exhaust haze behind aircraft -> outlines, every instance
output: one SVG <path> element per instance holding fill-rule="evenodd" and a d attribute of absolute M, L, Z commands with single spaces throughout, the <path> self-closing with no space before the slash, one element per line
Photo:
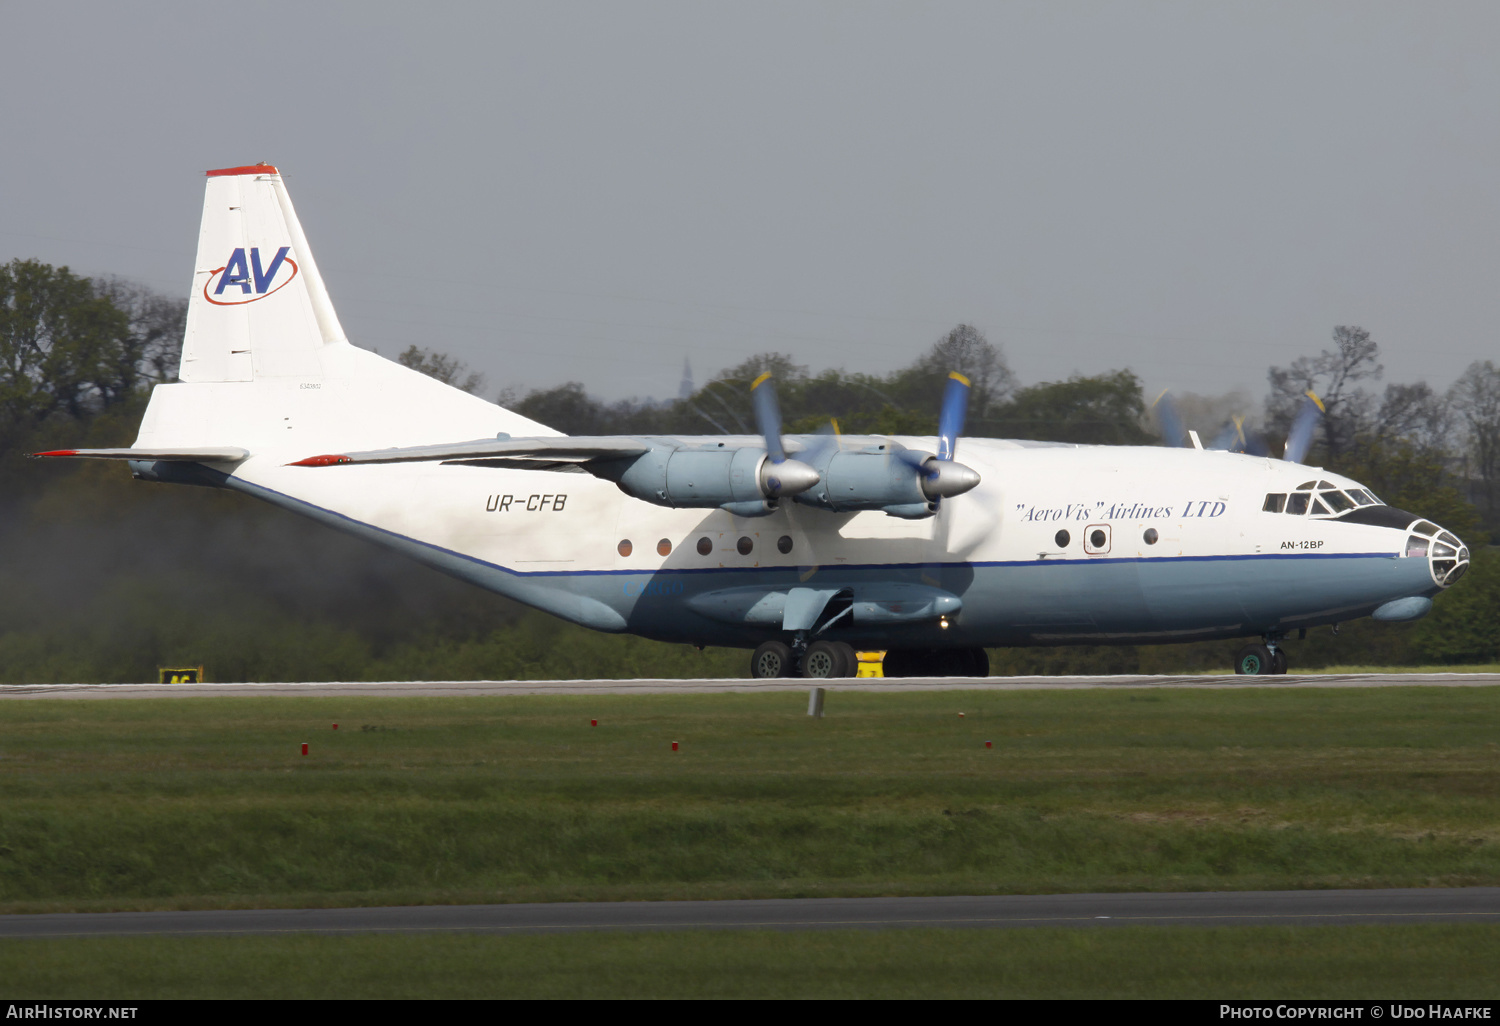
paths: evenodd
<path fill-rule="evenodd" d="M 179 382 L 155 387 L 135 444 L 127 450 L 54 450 L 37 457 L 127 460 L 138 479 L 234 489 L 404 553 L 455 576 L 586 627 L 667 641 L 751 647 L 753 676 L 852 677 L 855 646 L 885 648 L 887 676 L 987 675 L 985 647 L 1093 642 L 1140 643 L 1251 637 L 1234 661 L 1237 673 L 1285 673 L 1288 632 L 1368 616 L 1391 621 L 1415 619 L 1468 568 L 1468 549 L 1439 526 L 1383 504 L 1354 480 L 1294 462 L 1202 448 L 1115 447 L 961 438 L 969 382 L 950 375 L 935 438 L 782 434 L 773 380 L 763 376 L 752 388 L 758 436 L 569 436 L 349 344 L 278 172 L 268 164 L 209 171 Z M 1300 417 L 1287 451 L 1305 456 L 1317 412 Z"/>

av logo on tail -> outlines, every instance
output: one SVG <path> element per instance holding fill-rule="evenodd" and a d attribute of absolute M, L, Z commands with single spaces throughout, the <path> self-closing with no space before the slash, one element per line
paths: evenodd
<path fill-rule="evenodd" d="M 256 247 L 250 247 L 248 261 L 245 247 L 235 248 L 224 266 L 213 271 L 204 287 L 204 298 L 213 305 L 242 305 L 265 298 L 279 290 L 295 278 L 299 270 L 296 262 L 288 256 L 290 246 L 281 246 L 270 260 L 268 265 L 263 264 L 260 249 Z M 226 294 L 227 289 L 229 298 L 215 298 Z"/>

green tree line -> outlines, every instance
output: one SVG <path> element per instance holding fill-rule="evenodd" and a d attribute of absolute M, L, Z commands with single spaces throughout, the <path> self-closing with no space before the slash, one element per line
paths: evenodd
<path fill-rule="evenodd" d="M 129 446 L 153 384 L 175 379 L 187 304 L 120 279 L 88 279 L 34 260 L 0 265 L 0 605 L 0 683 L 116 682 L 154 679 L 158 666 L 205 664 L 210 680 L 542 679 L 593 676 L 741 676 L 744 652 L 676 646 L 585 631 L 445 577 L 408 560 L 232 493 L 138 483 L 117 465 L 27 463 L 22 453 L 61 446 Z M 1500 659 L 1500 561 L 1482 542 L 1496 528 L 1494 475 L 1500 458 L 1500 377 L 1492 363 L 1477 363 L 1446 393 L 1422 384 L 1379 389 L 1378 349 L 1364 336 L 1270 372 L 1270 393 L 1253 418 L 1274 439 L 1304 385 L 1333 400 L 1313 458 L 1365 481 L 1387 501 L 1432 517 L 1477 544 L 1471 575 L 1439 599 L 1433 615 L 1413 625 L 1350 624 L 1339 634 L 1317 631 L 1293 650 L 1296 666 L 1486 662 Z M 754 431 L 747 386 L 763 369 L 777 373 L 788 432 L 814 431 L 834 417 L 845 432 L 932 433 L 947 371 L 959 369 L 974 381 L 969 434 L 1106 444 L 1150 444 L 1160 437 L 1139 379 L 1128 369 L 1029 385 L 1018 383 L 1001 350 L 971 326 L 963 325 L 919 348 L 911 364 L 886 375 L 810 370 L 785 354 L 762 354 L 723 371 L 685 398 L 664 402 L 599 400 L 576 383 L 500 396 L 507 406 L 568 433 L 747 433 Z M 992 652 L 996 672 L 1172 672 L 1223 668 L 1233 645 L 1227 642 L 1177 646 L 1066 647 Z M 397 357 L 407 365 L 477 393 L 484 380 L 444 353 L 413 345 Z M 1184 408 L 1199 410 L 1205 433 L 1235 409 L 1222 397 L 1183 397 Z"/>

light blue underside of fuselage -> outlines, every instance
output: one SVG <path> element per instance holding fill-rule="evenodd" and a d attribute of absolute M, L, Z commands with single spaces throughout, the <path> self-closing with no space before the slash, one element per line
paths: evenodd
<path fill-rule="evenodd" d="M 961 597 L 964 610 L 945 630 L 936 623 L 864 626 L 844 618 L 834 630 L 838 638 L 863 647 L 913 647 L 1040 645 L 1085 642 L 1169 642 L 1250 636 L 1357 619 L 1392 599 L 1437 593 L 1425 558 L 1400 558 L 1405 531 L 1390 530 L 1390 548 L 1385 552 L 1060 560 L 995 563 L 906 564 L 807 568 L 666 568 L 656 571 L 565 571 L 522 573 L 360 522 L 287 495 L 209 470 L 189 483 L 215 484 L 238 490 L 400 552 L 451 575 L 584 626 L 667 641 L 748 647 L 781 633 L 772 628 L 721 623 L 694 613 L 685 601 L 704 592 L 760 585 L 769 591 L 799 586 L 831 589 L 890 582 L 925 584 Z"/>

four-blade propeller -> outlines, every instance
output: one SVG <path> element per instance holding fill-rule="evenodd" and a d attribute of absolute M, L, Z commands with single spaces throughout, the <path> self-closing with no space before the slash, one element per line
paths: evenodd
<path fill-rule="evenodd" d="M 1164 390 L 1152 405 L 1160 426 L 1163 444 L 1176 447 L 1195 447 L 1243 453 L 1255 456 L 1267 456 L 1269 447 L 1263 435 L 1257 431 L 1245 431 L 1245 416 L 1233 416 L 1222 425 L 1212 442 L 1205 446 L 1198 442 L 1196 434 L 1187 429 L 1182 415 L 1170 393 Z M 1282 458 L 1288 462 L 1301 463 L 1310 451 L 1319 420 L 1326 411 L 1323 402 L 1310 390 L 1299 406 L 1290 429 Z"/>
<path fill-rule="evenodd" d="M 957 443 L 964 427 L 971 384 L 968 378 L 957 372 L 950 372 L 946 382 L 939 413 L 938 430 L 938 451 L 935 456 L 909 449 L 896 450 L 895 456 L 913 467 L 922 477 L 922 491 L 934 502 L 968 492 L 980 483 L 980 475 L 971 468 L 954 461 Z"/>

